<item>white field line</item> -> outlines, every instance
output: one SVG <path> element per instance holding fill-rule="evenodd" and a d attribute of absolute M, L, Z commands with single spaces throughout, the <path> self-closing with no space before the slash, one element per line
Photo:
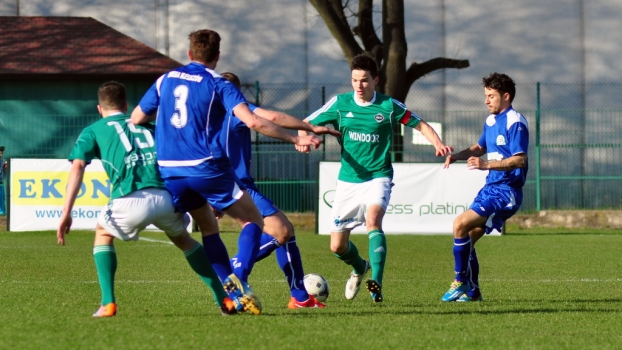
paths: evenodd
<path fill-rule="evenodd" d="M 174 244 L 170 241 L 161 240 L 157 239 L 143 237 L 139 237 L 139 241 L 140 240 L 148 242 L 161 243 L 173 245 Z"/>

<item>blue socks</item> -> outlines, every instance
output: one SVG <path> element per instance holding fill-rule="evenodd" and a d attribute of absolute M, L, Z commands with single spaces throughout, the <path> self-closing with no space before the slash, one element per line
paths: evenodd
<path fill-rule="evenodd" d="M 203 248 L 213 268 L 221 281 L 227 278 L 232 272 L 232 270 L 227 250 L 221 238 L 219 233 L 218 233 L 202 237 Z"/>
<path fill-rule="evenodd" d="M 270 255 L 273 251 L 281 246 L 276 239 L 268 234 L 264 233 L 261 235 L 259 251 L 256 258 L 255 262 L 262 260 Z"/>
<path fill-rule="evenodd" d="M 278 264 L 286 276 L 291 293 L 291 296 L 295 298 L 298 302 L 303 302 L 309 299 L 308 293 L 307 293 L 303 283 L 304 273 L 300 252 L 296 242 L 296 237 L 292 236 L 288 242 L 276 250 L 276 256 Z"/>
<path fill-rule="evenodd" d="M 250 273 L 256 260 L 256 257 L 259 251 L 260 243 L 262 232 L 261 228 L 256 223 L 249 223 L 241 230 L 238 242 L 238 253 L 233 265 L 233 272 L 241 281 L 247 281 Z M 227 265 L 231 264 L 227 259 Z"/>
<path fill-rule="evenodd" d="M 465 238 L 454 238 L 454 242 L 453 251 L 455 262 L 455 271 L 456 275 L 455 279 L 462 282 L 468 282 L 468 276 L 467 278 L 469 257 L 471 252 L 471 240 L 469 236 Z"/>
<path fill-rule="evenodd" d="M 468 293 L 470 297 L 476 297 L 480 295 L 478 278 L 479 276 L 479 264 L 475 249 L 470 252 L 469 263 L 468 276 L 471 287 L 471 291 Z"/>

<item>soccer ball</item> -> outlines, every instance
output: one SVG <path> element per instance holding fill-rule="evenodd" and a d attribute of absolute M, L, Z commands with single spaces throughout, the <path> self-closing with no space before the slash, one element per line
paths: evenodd
<path fill-rule="evenodd" d="M 329 295 L 329 285 L 326 279 L 322 275 L 312 273 L 304 276 L 304 285 L 307 293 L 315 297 L 318 301 L 322 302 L 326 301 Z"/>

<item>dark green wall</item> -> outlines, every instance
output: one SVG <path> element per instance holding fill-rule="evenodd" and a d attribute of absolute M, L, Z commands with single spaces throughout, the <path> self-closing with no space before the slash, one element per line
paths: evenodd
<path fill-rule="evenodd" d="M 73 78 L 49 80 L 23 79 L 0 79 L 0 145 L 6 146 L 5 157 L 66 158 L 77 137 L 82 129 L 99 118 L 96 107 L 97 103 L 97 89 L 102 83 L 113 80 L 123 83 L 126 87 L 130 112 L 157 78 L 151 77 L 129 78 L 117 77 Z"/>

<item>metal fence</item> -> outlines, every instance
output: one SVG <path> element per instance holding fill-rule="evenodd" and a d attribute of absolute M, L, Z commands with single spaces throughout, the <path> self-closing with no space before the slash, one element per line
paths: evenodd
<path fill-rule="evenodd" d="M 622 205 L 622 191 L 620 169 L 622 162 L 622 144 L 620 137 L 622 126 L 622 84 L 534 84 L 517 84 L 517 94 L 513 106 L 528 119 L 530 129 L 529 170 L 522 211 L 527 212 L 549 209 L 620 209 Z M 291 145 L 254 133 L 252 169 L 259 188 L 285 212 L 314 212 L 317 206 L 317 165 L 320 160 L 338 161 L 340 148 L 335 138 L 327 136 L 321 148 L 309 154 L 299 154 Z M 483 88 L 479 83 L 447 86 L 438 84 L 415 84 L 406 101 L 407 106 L 427 121 L 441 123 L 443 141 L 460 151 L 478 141 L 487 112 L 483 103 Z M 59 113 L 45 115 L 7 114 L 0 111 L 0 144 L 6 146 L 5 157 L 66 158 L 82 128 L 98 119 L 98 115 L 67 116 Z M 344 85 L 265 84 L 256 83 L 244 85 L 242 89 L 249 101 L 268 109 L 281 110 L 302 119 L 318 108 L 333 95 L 351 91 L 351 86 Z M 403 131 L 404 147 L 402 155 L 405 162 L 443 162 L 433 155 L 433 147 L 414 143 L 418 132 L 406 127 Z"/>

